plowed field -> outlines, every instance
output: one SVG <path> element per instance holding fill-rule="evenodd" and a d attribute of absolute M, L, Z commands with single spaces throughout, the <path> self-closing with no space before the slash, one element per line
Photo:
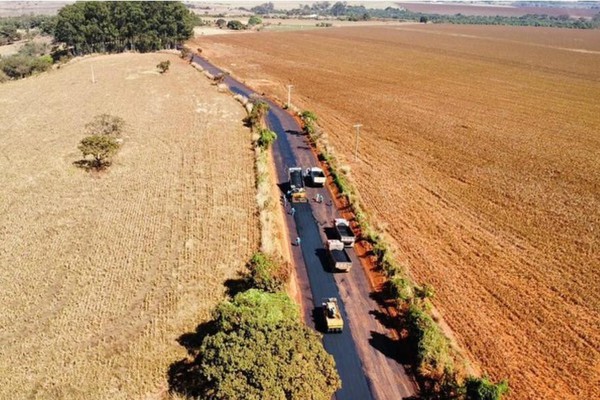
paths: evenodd
<path fill-rule="evenodd" d="M 599 399 L 600 353 L 600 155 L 600 32 L 506 27 L 400 25 L 380 28 L 337 28 L 300 32 L 220 36 L 196 40 L 208 58 L 229 70 L 259 90 L 285 100 L 287 84 L 293 84 L 292 103 L 316 112 L 337 152 L 347 159 L 366 209 L 384 224 L 400 250 L 399 255 L 419 281 L 433 284 L 436 289 L 435 303 L 463 346 L 482 371 L 495 378 L 508 377 L 514 399 Z M 353 161 L 354 139 L 353 123 L 362 123 L 358 163 Z"/>
<path fill-rule="evenodd" d="M 242 125 L 243 109 L 227 95 L 218 93 L 200 73 L 172 54 L 102 56 L 82 59 L 40 76 L 0 85 L 0 305 L 0 399 L 158 399 L 166 391 L 168 366 L 187 355 L 176 339 L 207 318 L 212 307 L 224 296 L 224 280 L 234 277 L 258 243 L 252 151 L 249 130 Z M 103 112 L 123 117 L 125 121 L 124 145 L 109 170 L 98 175 L 79 170 L 73 163 L 81 158 L 77 146 L 83 135 L 84 125 Z M 155 65 L 166 58 L 172 62 L 167 74 L 158 75 Z M 91 67 L 98 83 L 91 83 Z"/>

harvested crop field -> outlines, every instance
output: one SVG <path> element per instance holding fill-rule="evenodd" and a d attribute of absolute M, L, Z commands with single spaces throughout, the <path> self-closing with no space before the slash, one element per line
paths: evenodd
<path fill-rule="evenodd" d="M 211 309 L 224 295 L 224 280 L 235 277 L 259 242 L 250 133 L 243 125 L 244 110 L 232 98 L 215 90 L 202 75 L 174 54 L 160 54 L 99 56 L 80 59 L 47 74 L 0 85 L 0 304 L 0 399 L 160 399 L 166 392 L 168 366 L 187 355 L 177 339 L 208 318 Z M 84 125 L 103 112 L 125 119 L 124 145 L 107 172 L 88 173 L 72 164 L 82 157 L 76 147 L 83 136 Z M 162 60 L 171 60 L 171 69 L 161 76 L 154 67 Z M 97 83 L 91 83 L 92 66 Z"/>
<path fill-rule="evenodd" d="M 195 41 L 206 56 L 259 90 L 285 100 L 287 84 L 293 84 L 292 104 L 315 111 L 338 154 L 347 159 L 365 208 L 387 227 L 398 248 L 400 257 L 418 281 L 433 284 L 436 290 L 435 304 L 476 366 L 494 378 L 509 378 L 513 399 L 599 399 L 600 343 L 600 234 L 600 31 L 585 31 L 507 27 L 398 25 L 378 28 L 342 28 L 318 31 L 211 37 Z M 358 163 L 353 161 L 354 136 L 353 123 L 362 123 Z"/>

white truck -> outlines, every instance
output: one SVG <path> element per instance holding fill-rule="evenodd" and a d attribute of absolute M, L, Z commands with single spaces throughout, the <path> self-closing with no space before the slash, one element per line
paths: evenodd
<path fill-rule="evenodd" d="M 317 167 L 313 167 L 309 169 L 308 174 L 309 179 L 312 186 L 317 187 L 322 187 L 325 185 L 326 181 L 326 177 L 323 170 L 321 168 Z"/>
<path fill-rule="evenodd" d="M 349 272 L 352 266 L 352 261 L 351 259 L 345 250 L 345 246 L 341 241 L 337 240 L 327 240 L 327 251 L 331 265 L 331 268 L 338 271 Z"/>
<path fill-rule="evenodd" d="M 352 247 L 355 242 L 355 236 L 351 228 L 348 220 L 342 218 L 338 218 L 334 220 L 335 230 L 338 236 L 338 239 L 347 247 Z"/>

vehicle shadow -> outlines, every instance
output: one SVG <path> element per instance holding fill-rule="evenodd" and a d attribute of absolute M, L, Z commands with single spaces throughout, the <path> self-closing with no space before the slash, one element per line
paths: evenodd
<path fill-rule="evenodd" d="M 318 248 L 320 249 L 316 249 L 315 253 L 316 255 L 319 259 L 324 271 L 332 273 L 334 272 L 331 267 L 330 264 L 326 249 L 322 248 Z"/>
<path fill-rule="evenodd" d="M 319 332 L 324 334 L 326 331 L 325 323 L 323 315 L 323 307 L 319 306 L 314 308 L 313 309 L 312 314 L 312 318 L 314 323 L 315 329 Z"/>
<path fill-rule="evenodd" d="M 328 240 L 337 239 L 337 235 L 336 231 L 334 227 L 329 226 L 324 228 L 324 232 Z"/>

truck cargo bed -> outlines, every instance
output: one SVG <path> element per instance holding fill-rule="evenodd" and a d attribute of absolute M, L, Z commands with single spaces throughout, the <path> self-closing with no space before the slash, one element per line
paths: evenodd
<path fill-rule="evenodd" d="M 345 250 L 330 250 L 331 255 L 333 259 L 336 263 L 351 263 L 351 260 Z"/>

